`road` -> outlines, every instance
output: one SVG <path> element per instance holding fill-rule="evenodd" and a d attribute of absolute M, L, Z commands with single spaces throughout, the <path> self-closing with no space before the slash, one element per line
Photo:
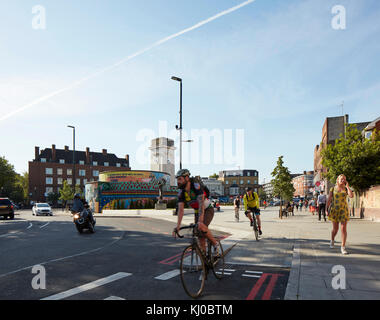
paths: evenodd
<path fill-rule="evenodd" d="M 126 216 L 107 216 L 97 217 L 96 234 L 78 234 L 71 220 L 71 215 L 56 211 L 53 217 L 35 216 L 28 210 L 16 211 L 15 220 L 0 220 L 0 288 L 0 300 L 38 300 L 42 299 L 75 300 L 189 300 L 182 287 L 178 271 L 180 254 L 189 240 L 172 238 L 171 232 L 175 225 L 175 216 L 161 218 L 142 215 Z M 281 257 L 287 261 L 291 258 L 291 245 L 285 242 L 287 249 L 277 245 L 278 251 L 274 249 L 264 257 L 258 254 L 265 241 L 255 242 L 248 221 L 239 223 L 239 228 L 245 228 L 245 237 L 241 237 L 236 240 L 237 244 L 226 258 L 227 268 L 225 277 L 221 280 L 216 280 L 212 275 L 208 278 L 203 295 L 200 299 L 215 300 L 271 300 L 283 299 L 289 274 L 289 263 L 267 264 L 265 260 L 276 261 Z M 46 274 L 46 289 L 37 289 L 33 286 L 42 269 L 33 270 L 33 266 L 44 266 Z M 227 240 L 236 235 L 229 226 L 224 230 L 213 230 L 214 234 Z M 266 241 L 281 241 L 278 239 L 267 239 Z M 222 222 L 215 218 L 215 224 Z M 232 217 L 232 212 L 227 215 Z"/>

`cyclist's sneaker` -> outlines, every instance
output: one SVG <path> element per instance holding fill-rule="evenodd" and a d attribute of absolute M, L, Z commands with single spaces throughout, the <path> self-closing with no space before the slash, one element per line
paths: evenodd
<path fill-rule="evenodd" d="M 343 255 L 347 255 L 348 253 L 345 247 L 342 246 L 341 248 L 341 252 Z"/>
<path fill-rule="evenodd" d="M 334 248 L 334 240 L 331 240 L 330 243 L 330 248 Z"/>
<path fill-rule="evenodd" d="M 260 228 L 259 231 L 259 235 L 262 235 L 262 232 Z"/>
<path fill-rule="evenodd" d="M 250 224 L 251 227 L 253 227 L 253 221 L 251 221 Z"/>

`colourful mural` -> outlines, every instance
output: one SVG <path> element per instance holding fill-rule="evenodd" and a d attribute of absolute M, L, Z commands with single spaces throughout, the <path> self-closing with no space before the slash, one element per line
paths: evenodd
<path fill-rule="evenodd" d="M 111 171 L 100 173 L 99 177 L 100 181 L 86 184 L 85 191 L 86 200 L 94 212 L 100 213 L 102 210 L 111 209 L 115 210 L 120 209 L 142 209 L 153 208 L 159 196 L 159 187 L 162 182 L 166 182 L 163 188 L 163 200 L 170 204 L 175 203 L 178 192 L 177 187 L 170 187 L 170 175 L 166 173 L 153 171 Z"/>

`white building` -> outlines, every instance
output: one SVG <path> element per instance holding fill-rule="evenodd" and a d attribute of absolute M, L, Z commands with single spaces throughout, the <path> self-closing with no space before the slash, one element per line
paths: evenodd
<path fill-rule="evenodd" d="M 214 178 L 202 178 L 202 181 L 205 186 L 209 189 L 210 193 L 210 195 L 215 197 L 220 196 L 224 196 L 224 189 L 223 182 Z"/>
<path fill-rule="evenodd" d="M 150 162 L 152 171 L 166 172 L 166 173 L 170 174 L 170 186 L 176 186 L 175 171 L 175 152 L 176 148 L 174 146 L 174 140 L 169 139 L 167 138 L 161 137 L 152 140 L 150 149 L 151 151 L 151 158 Z"/>

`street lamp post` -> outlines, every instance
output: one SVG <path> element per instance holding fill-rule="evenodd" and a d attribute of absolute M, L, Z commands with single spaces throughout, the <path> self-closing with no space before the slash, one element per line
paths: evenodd
<path fill-rule="evenodd" d="M 183 130 L 182 123 L 182 79 L 174 76 L 170 79 L 181 82 L 180 83 L 180 126 L 176 125 L 176 129 L 180 131 L 180 169 L 182 169 L 182 128 Z"/>
<path fill-rule="evenodd" d="M 75 127 L 73 126 L 68 125 L 67 127 L 72 128 L 73 130 L 73 176 L 72 174 L 73 180 L 72 184 L 73 186 L 73 190 L 75 194 L 75 182 L 76 184 L 75 177 L 76 179 L 75 172 Z"/>

